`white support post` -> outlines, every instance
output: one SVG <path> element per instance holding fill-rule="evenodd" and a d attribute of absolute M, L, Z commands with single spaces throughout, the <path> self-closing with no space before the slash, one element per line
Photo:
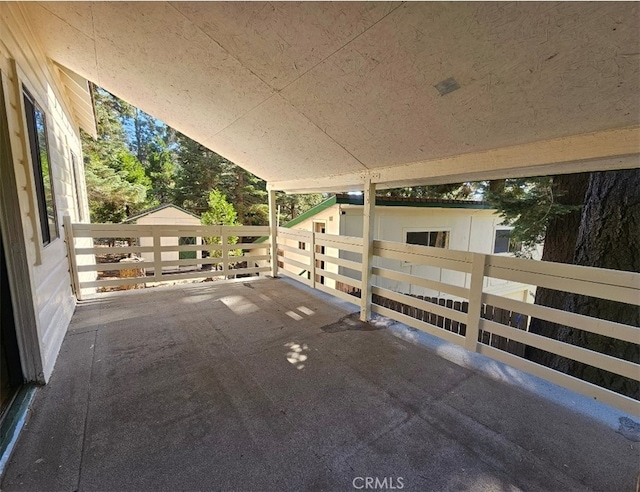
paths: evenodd
<path fill-rule="evenodd" d="M 77 261 L 73 231 L 70 216 L 66 215 L 63 218 L 63 222 L 68 258 L 73 289 L 77 300 L 82 300 L 82 296 L 77 265 Z"/>
<path fill-rule="evenodd" d="M 276 196 L 276 190 L 269 190 L 268 195 L 269 215 L 270 237 L 271 267 L 271 276 L 276 279 L 278 274 L 277 239 L 277 219 Z"/>
<path fill-rule="evenodd" d="M 371 318 L 371 304 L 372 298 L 371 294 L 372 274 L 373 250 L 375 210 L 375 202 L 376 184 L 371 182 L 371 180 L 368 176 L 365 181 L 364 194 L 363 235 L 362 266 L 362 283 L 360 305 L 360 321 L 369 321 Z"/>
<path fill-rule="evenodd" d="M 486 267 L 487 255 L 474 252 L 472 264 L 468 311 L 467 316 L 467 324 L 465 338 L 465 348 L 476 353 L 478 345 L 478 341 L 479 327 L 481 315 L 485 267 Z"/>
<path fill-rule="evenodd" d="M 310 245 L 310 266 L 309 268 L 311 284 L 312 288 L 316 289 L 316 248 L 315 239 L 316 233 L 313 229 L 313 224 L 312 222 L 311 238 L 310 243 L 306 243 Z"/>
<path fill-rule="evenodd" d="M 161 240 L 160 230 L 156 227 L 154 227 L 152 232 L 153 242 L 154 273 L 154 281 L 158 282 L 162 281 L 162 263 Z"/>
<path fill-rule="evenodd" d="M 229 251 L 228 238 L 229 232 L 227 226 L 221 225 L 221 244 L 222 254 L 223 274 L 226 280 L 229 276 Z"/>

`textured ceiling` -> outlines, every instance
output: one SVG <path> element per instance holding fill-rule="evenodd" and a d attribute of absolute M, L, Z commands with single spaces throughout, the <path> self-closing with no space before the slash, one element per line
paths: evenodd
<path fill-rule="evenodd" d="M 456 175 L 455 170 L 436 168 L 435 161 L 465 155 L 477 177 L 508 171 L 472 156 L 486 151 L 544 141 L 575 135 L 637 127 L 640 119 L 640 4 L 619 2 L 511 3 L 455 2 L 363 3 L 151 2 L 129 3 L 113 2 L 25 3 L 22 8 L 49 57 L 167 123 L 261 177 L 288 189 L 311 189 L 315 180 L 323 180 L 322 188 L 355 186 L 364 174 L 384 170 L 383 186 L 401 182 L 407 164 L 418 181 L 438 181 L 432 177 Z M 602 156 L 627 156 L 625 167 L 638 161 L 634 132 L 624 145 L 607 150 Z M 452 77 L 460 88 L 442 96 L 435 85 Z M 563 160 L 556 152 L 547 164 Z"/>

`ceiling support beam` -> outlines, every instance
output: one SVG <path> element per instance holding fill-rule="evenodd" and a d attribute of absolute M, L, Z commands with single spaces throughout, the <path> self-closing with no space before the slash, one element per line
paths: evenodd
<path fill-rule="evenodd" d="M 578 135 L 506 147 L 468 154 L 411 163 L 401 166 L 376 168 L 364 173 L 360 172 L 309 179 L 289 180 L 269 183 L 269 188 L 294 193 L 307 193 L 323 191 L 347 191 L 362 190 L 366 179 L 370 179 L 380 189 L 396 187 L 451 183 L 465 181 L 599 171 L 640 167 L 640 126 Z"/>

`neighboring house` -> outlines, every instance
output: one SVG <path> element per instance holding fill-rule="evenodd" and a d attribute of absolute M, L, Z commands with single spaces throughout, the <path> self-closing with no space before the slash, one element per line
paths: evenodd
<path fill-rule="evenodd" d="M 521 246 L 510 238 L 510 228 L 501 225 L 502 219 L 486 202 L 474 201 L 384 197 L 376 197 L 374 238 L 383 240 L 489 254 L 513 255 Z M 286 227 L 336 235 L 362 237 L 363 219 L 363 195 L 337 194 L 284 225 Z M 460 272 L 388 259 L 376 258 L 376 265 L 429 279 L 469 287 L 470 276 Z M 533 302 L 534 287 L 528 285 L 488 278 L 485 285 L 486 292 L 529 302 Z M 437 296 L 438 292 L 387 279 L 379 278 L 376 285 L 407 294 Z M 360 280 L 360 273 L 333 265 L 326 265 L 326 269 Z M 342 251 L 339 257 L 360 261 L 359 254 Z M 351 289 L 324 277 L 323 282 L 347 291 Z M 329 255 L 335 255 L 335 251 L 319 251 Z"/>
<path fill-rule="evenodd" d="M 165 204 L 146 210 L 137 215 L 127 219 L 122 223 L 145 225 L 166 225 L 173 229 L 178 229 L 182 225 L 197 226 L 201 225 L 201 221 L 200 217 L 177 206 L 172 204 Z M 161 246 L 192 245 L 199 245 L 203 244 L 201 237 L 181 236 L 174 237 L 161 237 Z M 162 261 L 172 261 L 186 259 L 197 259 L 201 258 L 201 250 L 196 251 L 167 251 L 161 253 Z M 200 268 L 200 265 L 180 266 L 165 266 L 162 270 L 191 270 Z M 140 237 L 140 246 L 153 246 L 153 237 Z M 142 252 L 141 256 L 144 261 L 153 262 L 153 253 L 148 253 Z M 153 272 L 153 268 L 147 268 L 147 271 Z"/>

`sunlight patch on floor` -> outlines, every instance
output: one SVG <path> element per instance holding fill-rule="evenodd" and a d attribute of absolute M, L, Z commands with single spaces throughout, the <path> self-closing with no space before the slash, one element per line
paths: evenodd
<path fill-rule="evenodd" d="M 219 299 L 220 301 L 231 310 L 235 314 L 240 315 L 249 314 L 258 311 L 259 307 L 247 299 L 243 296 L 227 296 Z"/>
<path fill-rule="evenodd" d="M 287 361 L 296 367 L 296 369 L 301 370 L 305 367 L 304 363 L 308 358 L 306 352 L 308 352 L 308 344 L 299 344 L 294 342 L 290 342 L 283 345 L 290 350 L 286 354 Z"/>

